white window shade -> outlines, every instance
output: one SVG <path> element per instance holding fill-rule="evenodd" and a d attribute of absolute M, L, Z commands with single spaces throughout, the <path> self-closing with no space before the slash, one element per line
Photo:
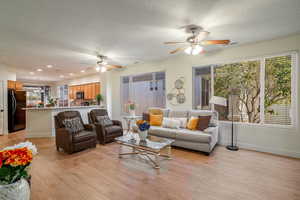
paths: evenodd
<path fill-rule="evenodd" d="M 154 73 L 150 73 L 138 75 L 122 77 L 122 83 L 121 87 L 122 101 L 121 101 L 123 109 L 123 113 L 127 113 L 128 109 L 126 105 L 129 102 L 134 102 L 136 105 L 136 114 L 141 115 L 142 113 L 147 111 L 149 107 L 165 107 L 165 72 L 156 72 Z"/>

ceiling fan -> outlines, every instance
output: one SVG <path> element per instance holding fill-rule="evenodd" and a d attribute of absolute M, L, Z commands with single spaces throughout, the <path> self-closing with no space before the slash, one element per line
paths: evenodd
<path fill-rule="evenodd" d="M 193 55 L 197 55 L 204 52 L 204 50 L 203 46 L 212 45 L 226 45 L 230 44 L 230 40 L 205 40 L 210 33 L 210 32 L 203 30 L 202 26 L 198 26 L 196 25 L 193 24 L 182 27 L 183 28 L 185 28 L 186 33 L 191 34 L 193 34 L 187 38 L 186 41 L 180 42 L 165 42 L 164 44 L 170 45 L 177 44 L 184 44 L 188 45 L 184 47 L 180 47 L 170 52 L 170 54 L 174 54 L 180 51 L 184 51 L 186 54 Z"/>
<path fill-rule="evenodd" d="M 95 63 L 97 64 L 96 67 L 96 71 L 101 72 L 99 71 L 104 72 L 109 71 L 115 69 L 122 69 L 126 67 L 119 65 L 114 65 L 108 64 L 108 57 L 100 54 L 97 55 L 98 61 Z"/>

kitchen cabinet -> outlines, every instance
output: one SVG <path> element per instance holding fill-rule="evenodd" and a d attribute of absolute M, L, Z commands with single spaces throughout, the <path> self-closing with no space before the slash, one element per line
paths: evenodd
<path fill-rule="evenodd" d="M 9 80 L 7 82 L 7 88 L 17 90 L 23 90 L 23 84 L 21 82 Z"/>
<path fill-rule="evenodd" d="M 100 84 L 99 82 L 97 83 L 92 83 L 80 85 L 77 85 L 69 86 L 69 99 L 76 99 L 76 93 L 79 92 L 84 92 L 84 99 L 88 100 L 92 100 L 96 98 L 96 95 L 100 93 Z"/>
<path fill-rule="evenodd" d="M 15 89 L 15 81 L 8 80 L 7 83 L 7 88 L 11 89 Z"/>
<path fill-rule="evenodd" d="M 23 84 L 20 82 L 16 81 L 15 84 L 15 89 L 18 90 L 23 90 Z"/>

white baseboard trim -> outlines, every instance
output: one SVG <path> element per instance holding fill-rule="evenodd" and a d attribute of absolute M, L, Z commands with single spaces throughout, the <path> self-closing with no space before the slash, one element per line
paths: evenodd
<path fill-rule="evenodd" d="M 26 132 L 25 138 L 49 138 L 53 137 L 51 132 L 28 132 L 30 133 Z"/>
<path fill-rule="evenodd" d="M 276 149 L 263 147 L 251 144 L 245 143 L 238 143 L 238 146 L 241 148 L 245 149 L 252 150 L 260 152 L 264 152 L 279 155 L 286 156 L 296 158 L 300 158 L 300 152 L 289 151 L 281 149 Z M 228 144 L 221 141 L 218 144 L 223 146 L 228 145 Z"/>

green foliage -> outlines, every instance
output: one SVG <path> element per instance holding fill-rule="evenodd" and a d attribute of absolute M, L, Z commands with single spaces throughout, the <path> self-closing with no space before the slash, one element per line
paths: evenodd
<path fill-rule="evenodd" d="M 135 110 L 135 104 L 134 103 L 130 103 L 129 106 L 129 110 Z"/>
<path fill-rule="evenodd" d="M 291 102 L 291 56 L 283 56 L 281 57 L 277 57 L 266 59 L 266 79 L 265 83 L 266 87 L 265 92 L 265 108 L 267 108 L 274 104 L 290 104 Z"/>
<path fill-rule="evenodd" d="M 216 96 L 220 96 L 224 97 L 228 99 L 233 89 L 239 92 L 236 94 L 239 100 L 236 105 L 232 105 L 237 108 L 235 109 L 245 108 L 247 113 L 249 122 L 259 122 L 259 104 L 260 82 L 259 83 L 260 61 L 249 61 L 247 62 L 243 62 L 223 65 L 215 68 L 214 85 L 214 92 Z M 227 118 L 226 116 L 222 117 Z M 226 113 L 222 114 L 225 115 Z"/>
<path fill-rule="evenodd" d="M 0 169 L 0 184 L 4 185 L 7 184 L 11 184 L 21 179 L 22 178 L 27 178 L 29 177 L 28 170 L 28 165 L 24 166 L 19 166 L 13 167 L 9 165 L 3 165 Z"/>
<path fill-rule="evenodd" d="M 258 123 L 260 121 L 259 117 L 260 109 L 259 103 L 260 99 L 259 97 L 260 93 L 260 61 L 250 61 L 246 62 L 243 62 L 223 65 L 215 68 L 214 85 L 214 95 L 224 97 L 228 99 L 232 88 L 238 89 L 238 100 L 234 106 L 236 109 L 240 109 L 240 114 L 244 109 L 248 117 L 248 122 L 254 122 Z M 281 56 L 266 59 L 265 68 L 265 108 L 267 113 L 272 113 L 274 112 L 268 108 L 275 104 L 290 104 L 291 100 L 291 56 Z M 227 119 L 227 113 L 222 112 L 223 117 Z"/>
<path fill-rule="evenodd" d="M 99 102 L 103 101 L 103 96 L 101 94 L 97 94 L 96 97 L 97 102 Z"/>

